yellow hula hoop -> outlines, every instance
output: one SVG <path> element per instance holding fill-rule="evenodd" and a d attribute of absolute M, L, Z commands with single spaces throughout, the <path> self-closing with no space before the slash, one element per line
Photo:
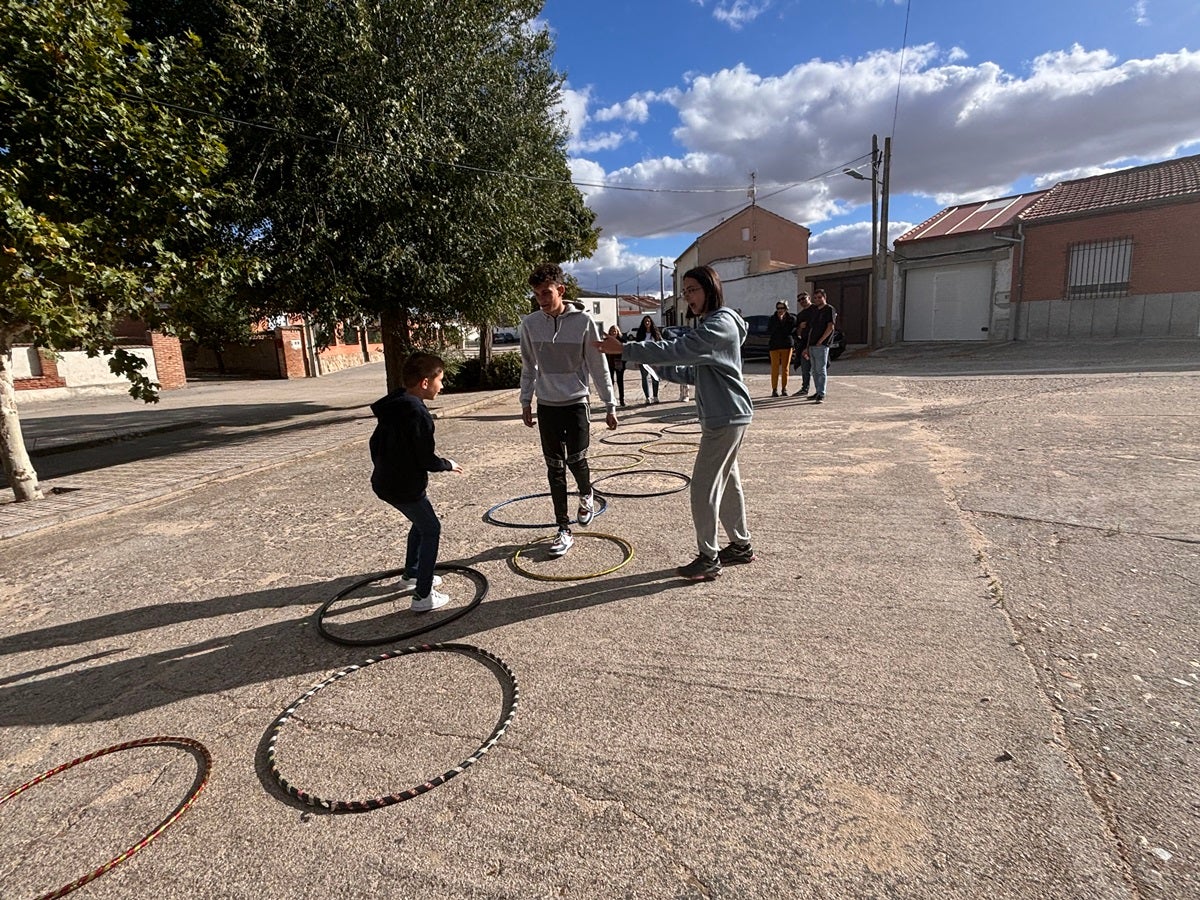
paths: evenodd
<path fill-rule="evenodd" d="M 699 445 L 698 443 L 677 441 L 660 441 L 641 446 L 639 449 L 644 453 L 655 455 L 679 455 L 697 452 Z M 688 449 L 674 450 L 654 449 L 655 446 L 662 447 L 684 447 Z"/>
<path fill-rule="evenodd" d="M 603 453 L 588 457 L 589 467 L 592 471 L 614 471 L 632 468 L 644 461 L 644 456 L 632 453 Z M 593 460 L 613 457 L 623 457 L 632 458 L 633 462 L 624 465 L 604 466 L 591 465 Z"/>
<path fill-rule="evenodd" d="M 546 536 L 533 541 L 518 549 L 511 560 L 514 569 L 520 574 L 534 580 L 552 582 L 577 581 L 600 577 L 615 572 L 631 561 L 634 556 L 634 550 L 629 542 L 617 536 L 593 532 L 574 532 L 574 537 L 590 537 L 611 540 L 624 550 L 626 556 L 619 562 L 610 568 L 593 573 L 565 575 L 547 575 L 534 572 L 521 566 L 519 561 L 523 552 L 538 544 L 553 540 L 553 536 Z"/>

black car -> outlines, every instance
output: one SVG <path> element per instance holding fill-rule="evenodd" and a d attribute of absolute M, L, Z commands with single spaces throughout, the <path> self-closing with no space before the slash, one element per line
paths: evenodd
<path fill-rule="evenodd" d="M 744 359 L 760 358 L 769 358 L 769 321 L 771 317 L 766 315 L 752 315 L 744 317 L 748 327 L 748 334 L 742 346 L 742 354 Z M 830 341 L 830 359 L 835 360 L 845 351 L 846 341 L 842 332 L 835 330 Z"/>

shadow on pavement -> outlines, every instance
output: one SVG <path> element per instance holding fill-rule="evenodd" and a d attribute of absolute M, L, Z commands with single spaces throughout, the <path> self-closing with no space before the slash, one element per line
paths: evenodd
<path fill-rule="evenodd" d="M 368 574 L 364 572 L 325 582 L 219 597 L 204 601 L 150 606 L 0 638 L 0 654 L 30 652 L 74 645 L 258 609 L 308 607 L 302 616 L 234 633 L 217 635 L 189 644 L 24 683 L 13 683 L 124 650 L 107 649 L 64 663 L 16 674 L 0 690 L 0 726 L 45 725 L 114 720 L 192 697 L 215 694 L 255 684 L 337 668 L 372 652 L 370 648 L 343 648 L 319 637 L 312 613 L 325 599 Z M 421 644 L 454 641 L 511 624 L 615 601 L 635 600 L 668 590 L 692 587 L 670 569 L 553 587 L 530 594 L 486 602 L 468 616 L 421 636 Z M 294 699 L 294 687 L 260 700 L 265 707 L 281 706 Z M 494 548 L 459 564 L 493 560 L 512 549 Z"/>

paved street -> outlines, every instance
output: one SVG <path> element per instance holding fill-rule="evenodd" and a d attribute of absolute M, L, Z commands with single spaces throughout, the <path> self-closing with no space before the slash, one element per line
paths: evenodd
<path fill-rule="evenodd" d="M 614 437 L 595 422 L 593 454 L 617 495 L 562 561 L 524 546 L 550 529 L 496 527 L 483 517 L 498 502 L 546 491 L 536 434 L 521 426 L 514 391 L 438 398 L 437 442 L 467 473 L 433 475 L 430 495 L 444 522 L 442 559 L 482 571 L 491 586 L 477 610 L 410 641 L 471 644 L 505 661 L 520 688 L 516 717 L 492 750 L 464 772 L 414 799 L 367 813 L 327 815 L 284 796 L 269 772 L 265 749 L 276 717 L 318 682 L 384 648 L 340 646 L 319 636 L 312 614 L 322 602 L 365 576 L 397 565 L 406 527 L 368 488 L 369 403 L 383 391 L 379 365 L 308 381 L 197 384 L 148 409 L 118 396 L 26 405 L 21 414 L 50 498 L 40 504 L 0 504 L 0 791 L 95 749 L 141 737 L 178 734 L 202 742 L 213 755 L 211 780 L 192 808 L 147 848 L 79 891 L 78 897 L 252 897 L 1172 898 L 1200 896 L 1200 342 L 901 347 L 835 362 L 825 405 L 771 398 L 765 364 L 747 367 L 757 411 L 741 459 L 758 559 L 707 584 L 682 584 L 671 571 L 695 553 L 686 492 L 644 497 L 679 486 L 691 466 L 686 403 L 630 407 Z M 463 653 L 427 652 L 376 662 L 316 692 L 277 733 L 276 762 L 288 781 L 325 798 L 369 798 L 418 786 L 468 758 L 496 727 L 512 697 L 499 670 Z M 198 758 L 175 746 L 117 752 L 55 776 L 0 807 L 0 895 L 31 898 L 89 872 L 153 829 L 195 785 Z M 326 626 L 349 638 L 399 632 L 422 620 L 368 587 L 351 595 Z M 550 521 L 546 497 L 504 507 L 517 525 Z M 456 609 L 470 601 L 471 583 L 446 572 Z"/>

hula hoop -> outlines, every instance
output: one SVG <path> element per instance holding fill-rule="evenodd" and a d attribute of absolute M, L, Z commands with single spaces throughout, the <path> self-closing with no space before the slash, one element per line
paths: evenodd
<path fill-rule="evenodd" d="M 197 741 L 186 737 L 158 736 L 138 739 L 111 746 L 77 758 L 43 773 L 0 798 L 0 806 L 32 787 L 79 764 L 113 753 L 144 746 L 177 746 L 187 748 L 197 756 L 199 764 L 196 779 L 189 793 L 179 805 L 145 837 L 89 874 L 55 890 L 40 896 L 37 900 L 50 900 L 62 897 L 101 876 L 145 847 L 183 814 L 195 801 L 206 785 L 212 768 L 212 757 L 207 748 Z"/>
<path fill-rule="evenodd" d="M 376 638 L 349 638 L 336 635 L 327 630 L 324 621 L 330 607 L 335 603 L 360 587 L 386 578 L 404 575 L 404 569 L 395 569 L 369 576 L 351 585 L 323 603 L 315 615 L 316 628 L 321 636 L 335 643 L 346 646 L 371 646 L 404 641 L 452 622 L 472 611 L 481 603 L 488 593 L 489 583 L 485 575 L 477 570 L 466 566 L 451 564 L 440 564 L 435 567 L 435 571 L 464 573 L 475 585 L 475 596 L 469 604 L 433 622 L 408 631 Z"/>
<path fill-rule="evenodd" d="M 553 540 L 553 536 L 547 536 L 533 541 L 516 551 L 511 561 L 514 568 L 517 572 L 533 580 L 558 582 L 587 580 L 609 574 L 620 569 L 633 559 L 634 553 L 632 546 L 629 542 L 616 536 L 593 532 L 578 532 L 573 537 L 591 537 L 610 540 L 622 548 L 625 553 L 624 558 L 613 567 L 598 572 L 575 575 L 546 575 L 534 572 L 521 566 L 519 560 L 524 551 L 540 543 Z"/>
<path fill-rule="evenodd" d="M 652 421 L 667 422 L 679 419 L 696 418 L 696 412 L 694 407 L 684 410 L 682 410 L 671 413 L 665 413 Z"/>
<path fill-rule="evenodd" d="M 670 470 L 654 469 L 645 469 L 623 472 L 617 472 L 593 481 L 593 488 L 596 493 L 621 498 L 651 498 L 669 495 L 686 489 L 691 484 L 691 476 Z M 598 483 L 618 476 L 642 475 L 645 474 L 658 474 L 671 476 L 684 480 L 680 487 L 664 491 L 631 493 L 612 491 L 597 487 Z"/>
<path fill-rule="evenodd" d="M 645 445 L 640 448 L 643 452 L 652 455 L 678 455 L 697 452 L 699 445 L 691 442 L 673 441 L 659 441 Z M 655 449 L 663 447 L 684 447 L 688 449 L 676 450 Z"/>
<path fill-rule="evenodd" d="M 539 529 L 552 528 L 557 528 L 557 523 L 532 523 L 534 524 L 508 522 L 496 519 L 493 513 L 497 510 L 509 504 L 531 499 L 551 497 L 550 492 L 525 495 L 510 499 L 495 505 L 484 513 L 482 520 L 490 524 L 502 527 Z M 603 513 L 607 507 L 607 500 L 600 498 L 602 501 L 594 511 L 593 518 Z M 577 519 L 570 519 L 571 524 L 577 524 Z"/>
<path fill-rule="evenodd" d="M 270 726 L 266 754 L 266 762 L 271 775 L 287 794 L 310 806 L 320 807 L 330 812 L 364 812 L 382 808 L 414 798 L 448 781 L 482 758 L 497 742 L 511 724 L 518 706 L 519 692 L 515 675 L 502 659 L 482 649 L 468 644 L 444 643 L 390 650 L 338 671 L 294 701 Z M 477 658 L 501 676 L 508 699 L 497 724 L 488 738 L 465 760 L 444 773 L 412 788 L 399 792 L 366 799 L 331 800 L 307 792 L 290 783 L 279 770 L 275 758 L 275 746 L 280 732 L 298 709 L 320 690 L 350 674 L 378 662 L 420 652 L 452 652 Z"/>
<path fill-rule="evenodd" d="M 645 460 L 642 455 L 631 453 L 603 453 L 589 457 L 589 466 L 592 472 L 614 471 L 631 468 L 639 464 Z M 595 459 L 621 457 L 633 458 L 633 462 L 626 465 L 601 467 L 592 464 Z"/>
<path fill-rule="evenodd" d="M 666 425 L 661 429 L 665 433 L 688 435 L 698 435 L 702 434 L 703 430 L 698 420 L 687 421 Z M 682 430 L 692 428 L 696 430 Z"/>
<path fill-rule="evenodd" d="M 661 433 L 657 431 L 643 430 L 627 430 L 614 435 L 610 435 L 600 438 L 598 442 L 612 445 L 623 446 L 628 446 L 641 444 L 645 443 L 644 436 L 651 436 L 656 439 L 661 437 Z M 634 440 L 619 440 L 613 439 L 619 436 L 636 436 L 634 435 L 642 436 Z"/>

